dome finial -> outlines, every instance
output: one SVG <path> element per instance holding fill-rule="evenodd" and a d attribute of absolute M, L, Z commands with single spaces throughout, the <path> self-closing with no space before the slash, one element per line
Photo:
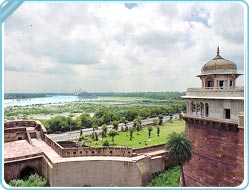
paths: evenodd
<path fill-rule="evenodd" d="M 217 48 L 217 55 L 219 55 L 219 45 Z"/>
<path fill-rule="evenodd" d="M 220 54 L 219 47 L 218 45 L 217 50 L 217 54 L 215 58 L 214 57 L 214 61 L 216 59 L 224 59 L 220 56 L 219 52 Z"/>

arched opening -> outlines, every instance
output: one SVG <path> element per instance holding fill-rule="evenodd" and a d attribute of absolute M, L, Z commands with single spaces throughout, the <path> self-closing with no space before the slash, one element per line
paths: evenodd
<path fill-rule="evenodd" d="M 20 179 L 26 179 L 31 175 L 36 173 L 34 168 L 29 166 L 28 166 L 24 168 L 23 168 L 20 173 Z"/>
<path fill-rule="evenodd" d="M 214 86 L 214 79 L 212 77 L 208 77 L 205 81 L 205 87 L 208 88 L 213 88 Z"/>
<path fill-rule="evenodd" d="M 230 89 L 232 89 L 234 85 L 233 84 L 233 80 L 230 80 L 230 84 L 229 85 Z"/>
<path fill-rule="evenodd" d="M 194 111 L 194 103 L 192 101 L 190 104 L 190 113 L 192 114 Z"/>
<path fill-rule="evenodd" d="M 209 106 L 207 102 L 205 105 L 205 116 L 208 117 L 209 113 Z"/>
<path fill-rule="evenodd" d="M 204 116 L 204 105 L 201 101 L 200 105 L 201 109 L 201 116 Z"/>

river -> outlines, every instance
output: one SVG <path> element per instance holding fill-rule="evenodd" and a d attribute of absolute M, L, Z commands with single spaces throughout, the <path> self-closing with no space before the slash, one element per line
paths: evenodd
<path fill-rule="evenodd" d="M 78 96 L 70 96 L 56 95 L 54 96 L 44 97 L 38 98 L 20 99 L 4 99 L 4 107 L 22 106 L 25 106 L 39 104 L 48 104 L 63 103 L 77 101 L 86 101 L 90 99 L 84 99 Z"/>

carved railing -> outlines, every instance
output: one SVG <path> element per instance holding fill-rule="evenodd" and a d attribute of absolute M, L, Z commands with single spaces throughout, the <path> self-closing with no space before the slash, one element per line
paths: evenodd
<path fill-rule="evenodd" d="M 244 87 L 228 88 L 218 88 L 212 87 L 214 88 L 189 88 L 188 87 L 187 92 L 185 97 L 189 97 L 193 96 L 198 97 L 231 97 L 235 98 L 236 97 L 243 98 L 244 96 Z"/>
<path fill-rule="evenodd" d="M 188 92 L 205 91 L 217 91 L 232 92 L 244 92 L 244 87 L 242 86 L 240 87 L 233 87 L 229 88 L 225 87 L 212 87 L 196 88 L 188 88 L 187 91 Z"/>

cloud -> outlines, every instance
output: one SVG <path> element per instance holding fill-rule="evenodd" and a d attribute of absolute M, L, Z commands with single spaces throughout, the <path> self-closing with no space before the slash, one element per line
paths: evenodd
<path fill-rule="evenodd" d="M 239 70 L 244 70 L 244 8 L 238 3 L 139 3 L 135 4 L 111 3 L 33 3 L 25 2 L 16 12 L 7 19 L 4 28 L 4 49 L 5 61 L 4 65 L 5 77 L 5 91 L 14 92 L 18 91 L 61 92 L 73 92 L 77 89 L 82 88 L 91 91 L 184 91 L 189 87 L 198 87 L 201 83 L 195 76 L 200 73 L 201 67 L 215 56 L 217 46 L 221 46 L 221 55 L 237 64 Z M 25 80 L 14 83 L 21 75 Z"/>

